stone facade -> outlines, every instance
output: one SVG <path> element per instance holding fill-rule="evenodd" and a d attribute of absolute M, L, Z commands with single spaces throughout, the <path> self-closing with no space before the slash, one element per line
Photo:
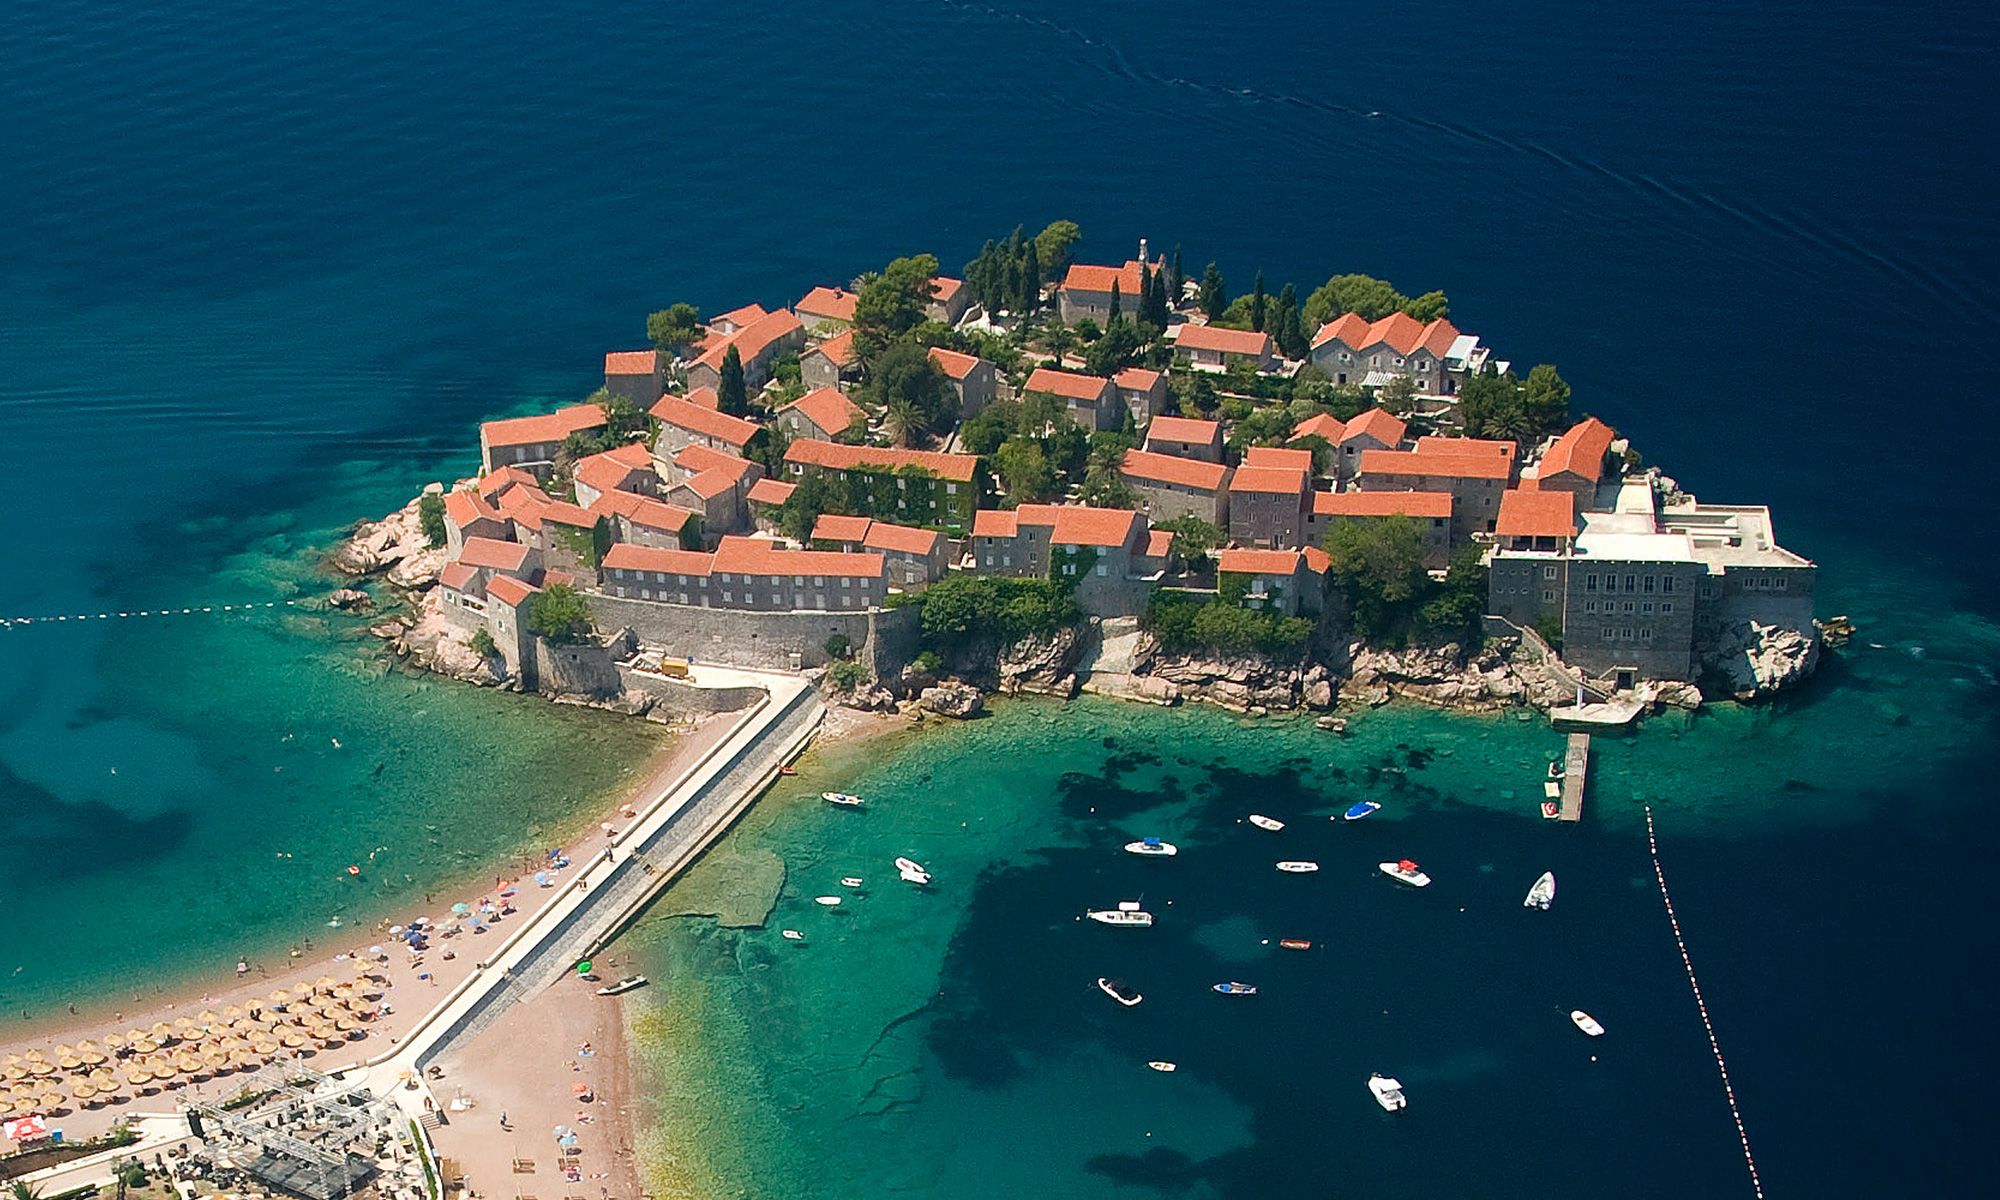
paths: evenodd
<path fill-rule="evenodd" d="M 896 670 L 914 654 L 919 610 L 913 607 L 862 612 L 748 612 L 686 606 L 593 593 L 585 595 L 597 623 L 604 628 L 631 627 L 645 645 L 685 657 L 745 667 L 780 670 L 823 665 L 828 661 L 824 646 L 834 634 L 846 637 L 857 655 L 874 664 L 879 675 L 892 660 Z"/>

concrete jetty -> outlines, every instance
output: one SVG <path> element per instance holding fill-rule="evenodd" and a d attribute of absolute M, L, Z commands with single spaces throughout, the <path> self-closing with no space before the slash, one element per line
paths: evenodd
<path fill-rule="evenodd" d="M 1562 785 L 1562 794 L 1558 816 L 1560 821 L 1572 823 L 1581 821 L 1584 793 L 1587 780 L 1591 737 L 1588 733 L 1574 732 L 1568 735 L 1565 756 L 1565 772 Z"/>

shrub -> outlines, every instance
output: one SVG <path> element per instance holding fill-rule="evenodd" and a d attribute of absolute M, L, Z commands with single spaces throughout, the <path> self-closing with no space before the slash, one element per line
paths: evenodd
<path fill-rule="evenodd" d="M 941 657 L 935 652 L 930 650 L 925 650 L 917 654 L 910 664 L 910 668 L 914 671 L 922 674 L 935 675 L 941 670 L 943 665 Z"/>
<path fill-rule="evenodd" d="M 419 501 L 418 512 L 421 528 L 433 547 L 444 545 L 447 540 L 444 499 L 440 494 L 426 493 Z"/>
<path fill-rule="evenodd" d="M 830 660 L 845 660 L 850 657 L 852 648 L 851 640 L 845 634 L 835 633 L 824 642 L 823 649 Z"/>
<path fill-rule="evenodd" d="M 482 656 L 489 657 L 497 654 L 498 648 L 490 632 L 486 627 L 482 626 L 475 631 L 469 641 L 471 649 Z"/>
<path fill-rule="evenodd" d="M 831 664 L 828 671 L 828 676 L 838 691 L 853 691 L 868 679 L 868 671 L 862 664 L 852 661 L 838 661 Z"/>
<path fill-rule="evenodd" d="M 1010 643 L 1031 636 L 1046 637 L 1079 619 L 1080 611 L 1065 589 L 1050 580 L 951 575 L 928 588 L 922 595 L 921 630 L 926 646 L 942 649 L 990 638 Z"/>
<path fill-rule="evenodd" d="M 588 606 L 583 597 L 567 584 L 554 583 L 531 598 L 525 624 L 529 631 L 553 643 L 580 643 L 593 634 L 594 626 Z"/>

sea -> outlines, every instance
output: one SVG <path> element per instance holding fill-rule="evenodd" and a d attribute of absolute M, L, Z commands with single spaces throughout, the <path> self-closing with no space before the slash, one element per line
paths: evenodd
<path fill-rule="evenodd" d="M 1451 296 L 1453 319 L 1517 364 L 1556 362 L 1577 398 L 1705 501 L 1771 503 L 1783 543 L 1819 561 L 1821 610 L 1853 616 L 1861 633 L 1799 697 L 1607 738 L 1585 826 L 1549 829 L 1531 811 L 1553 735 L 1537 724 L 1395 709 L 1367 714 L 1346 739 L 1213 713 L 1037 703 L 810 763 L 809 775 L 881 797 L 864 815 L 777 796 L 628 939 L 664 982 L 637 1023 L 655 1102 L 647 1152 L 662 1184 L 699 1196 L 1363 1194 L 1400 1186 L 1492 1196 L 1753 1194 L 1729 1105 L 1652 876 L 1641 806 L 1652 804 L 1674 902 L 1763 1183 L 1784 1195 L 1976 1194 L 1992 1186 L 1989 872 L 2000 573 L 1987 525 L 1995 389 L 1984 350 L 2000 327 L 1991 183 L 2000 13 L 1975 3 L 1272 3 L 1247 11 L 1169 0 L 486 5 L 15 2 L 0 21 L 0 428 L 15 495 L 0 612 L 0 1021 L 35 1022 L 327 939 L 571 832 L 662 743 L 654 729 L 389 671 L 357 620 L 320 612 L 320 557 L 344 525 L 474 469 L 476 421 L 583 397 L 606 349 L 641 347 L 647 310 L 778 303 L 919 249 L 954 267 L 1015 226 L 1077 220 L 1086 261 L 1182 247 L 1190 270 L 1215 260 L 1234 291 L 1362 271 Z M 1081 927 L 1077 912 L 1140 893 L 1163 917 L 1149 932 Z M 1417 856 L 1438 880 L 1421 895 L 1385 887 L 1374 861 Z M 1411 1108 L 1391 1119 L 1361 1089 L 1374 1069 L 1409 1084 Z M 1117 844 L 1148 831 L 1184 844 L 1174 862 L 1127 861 Z M 1115 1012 L 1091 981 L 1112 969 L 1143 985 L 1145 1005 Z M 926 895 L 884 886 L 896 852 L 939 871 Z M 809 900 L 852 867 L 869 893 L 827 915 Z M 1517 896 L 1545 868 L 1562 880 L 1554 911 L 1524 913 Z M 1325 816 L 1364 794 L 1386 807 L 1353 828 Z M 1269 809 L 1291 827 L 1262 842 L 1238 818 Z M 1566 1021 L 1583 1006 L 1610 1030 L 1587 1044 Z M 1316 876 L 1277 876 L 1278 855 L 1321 859 Z M 1264 989 L 1236 1002 L 1206 991 L 1221 976 Z M 1279 958 L 1262 940 L 1296 935 L 1316 949 Z"/>

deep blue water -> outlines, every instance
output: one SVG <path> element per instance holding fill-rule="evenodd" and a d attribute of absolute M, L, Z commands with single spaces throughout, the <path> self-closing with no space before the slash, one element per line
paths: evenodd
<path fill-rule="evenodd" d="M 1117 262 L 1141 236 L 1221 265 L 1235 289 L 1359 270 L 1452 295 L 1454 318 L 1517 363 L 1558 362 L 1579 398 L 1706 500 L 1771 502 L 1786 543 L 1822 561 L 1825 604 L 1854 611 L 1904 668 L 1835 673 L 1885 721 L 1947 713 L 1974 733 L 1931 754 L 1901 792 L 1862 798 L 1910 813 L 1785 841 L 1785 886 L 1757 889 L 1740 944 L 1705 946 L 1718 971 L 1782 976 L 1769 1018 L 1730 1047 L 1797 1123 L 1779 1148 L 1800 1194 L 1870 1194 L 1905 1169 L 1949 1195 L 1978 1190 L 1991 1156 L 1954 1135 L 1993 1105 L 1975 1079 L 1994 1057 L 1965 980 L 1987 981 L 1983 863 L 1942 849 L 1990 844 L 1996 563 L 1986 517 L 1996 391 L 1986 349 L 2000 327 L 1992 188 L 2000 13 L 1974 3 L 1340 4 L 745 2 L 715 5 L 94 4 L 17 0 L 0 21 L 0 430 L 15 498 L 0 616 L 286 595 L 332 525 L 392 506 L 424 479 L 471 466 L 475 419 L 588 392 L 602 350 L 639 344 L 645 312 L 671 301 L 774 304 L 915 249 L 955 266 L 1016 223 L 1079 220 L 1086 257 Z M 62 850 L 19 854 L 1 893 L 42 932 L 0 934 L 0 961 L 43 952 L 77 882 L 105 865 L 89 840 L 111 817 L 130 824 L 117 846 L 168 882 L 212 865 L 204 808 L 259 802 L 220 762 L 354 697 L 327 684 L 347 663 L 248 625 L 240 640 L 71 629 L 0 631 L 0 835 Z M 1771 718 L 1770 737 L 1828 736 L 1811 698 Z M 1724 887 L 1771 849 L 1749 838 L 1705 860 Z M 473 745 L 507 727 L 494 710 L 425 730 Z M 397 704 L 383 698 L 374 727 L 395 737 Z M 1836 804 L 1808 787 L 1772 804 Z M 115 973 L 117 937 L 90 943 Z"/>

